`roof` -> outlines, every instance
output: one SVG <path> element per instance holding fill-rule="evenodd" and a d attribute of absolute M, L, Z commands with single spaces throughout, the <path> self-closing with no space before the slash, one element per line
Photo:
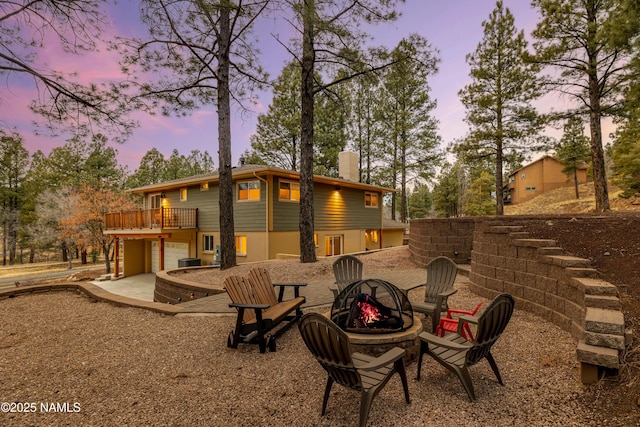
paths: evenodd
<path fill-rule="evenodd" d="M 407 229 L 409 228 L 409 224 L 388 218 L 383 218 L 383 229 Z"/>
<path fill-rule="evenodd" d="M 219 182 L 219 171 L 192 176 L 164 182 L 139 187 L 127 190 L 132 193 L 143 193 L 180 188 L 191 185 L 196 185 L 207 182 Z M 299 180 L 300 176 L 299 172 L 270 166 L 246 164 L 242 166 L 232 168 L 232 178 L 235 180 L 271 175 Z M 347 188 L 352 188 L 385 193 L 396 192 L 393 189 L 352 181 L 340 178 L 335 178 L 318 175 L 314 175 L 312 180 L 316 183 L 321 183 L 341 186 Z"/>

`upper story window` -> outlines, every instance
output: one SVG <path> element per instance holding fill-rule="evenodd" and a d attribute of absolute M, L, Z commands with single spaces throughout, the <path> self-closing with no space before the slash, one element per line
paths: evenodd
<path fill-rule="evenodd" d="M 376 208 L 378 207 L 378 195 L 377 193 L 365 192 L 365 207 L 369 207 Z"/>
<path fill-rule="evenodd" d="M 200 190 L 203 191 L 208 191 L 209 187 L 209 183 L 201 183 L 200 186 Z"/>
<path fill-rule="evenodd" d="M 180 191 L 180 201 L 187 201 L 187 188 L 181 188 Z"/>
<path fill-rule="evenodd" d="M 298 201 L 300 200 L 300 184 L 296 182 L 284 181 L 279 181 L 279 200 Z"/>
<path fill-rule="evenodd" d="M 149 209 L 156 209 L 161 207 L 161 203 L 162 199 L 161 193 L 157 193 L 155 194 L 151 194 L 149 197 Z"/>
<path fill-rule="evenodd" d="M 251 181 L 242 181 L 237 183 L 237 200 L 242 201 L 260 200 L 260 180 L 253 180 Z"/>

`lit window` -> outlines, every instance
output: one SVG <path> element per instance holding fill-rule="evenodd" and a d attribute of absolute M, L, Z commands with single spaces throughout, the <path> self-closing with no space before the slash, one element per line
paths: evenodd
<path fill-rule="evenodd" d="M 187 199 L 187 188 L 181 188 L 180 191 L 180 201 L 186 201 Z"/>
<path fill-rule="evenodd" d="M 377 208 L 378 206 L 378 194 L 376 193 L 365 192 L 365 206 L 368 207 Z"/>
<path fill-rule="evenodd" d="M 200 190 L 203 191 L 208 191 L 209 187 L 209 184 L 207 183 L 201 183 L 200 186 Z"/>
<path fill-rule="evenodd" d="M 237 236 L 235 237 L 236 241 L 236 255 L 245 256 L 246 256 L 247 239 L 246 236 Z"/>
<path fill-rule="evenodd" d="M 318 234 L 316 233 L 314 233 L 314 244 L 317 249 L 318 246 Z"/>
<path fill-rule="evenodd" d="M 212 235 L 204 235 L 203 238 L 203 252 L 208 253 L 212 253 L 214 250 L 214 236 Z"/>
<path fill-rule="evenodd" d="M 260 200 L 260 183 L 257 179 L 252 181 L 248 181 L 238 182 L 237 187 L 238 200 L 244 201 L 251 200 Z"/>
<path fill-rule="evenodd" d="M 300 184 L 295 182 L 279 181 L 279 200 L 283 200 L 298 201 L 300 200 Z"/>
<path fill-rule="evenodd" d="M 341 235 L 334 236 L 325 236 L 325 250 L 326 248 L 325 256 L 332 256 L 341 255 L 343 250 L 342 245 L 343 241 Z"/>

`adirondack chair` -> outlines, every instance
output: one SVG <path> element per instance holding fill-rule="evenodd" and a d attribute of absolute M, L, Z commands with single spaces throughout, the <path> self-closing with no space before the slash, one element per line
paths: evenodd
<path fill-rule="evenodd" d="M 283 333 L 290 325 L 302 316 L 300 306 L 305 302 L 305 298 L 298 296 L 291 300 L 273 303 L 273 298 L 266 298 L 267 292 L 252 283 L 251 279 L 238 276 L 228 276 L 224 282 L 224 287 L 232 302 L 229 306 L 236 308 L 238 312 L 235 329 L 228 335 L 227 344 L 229 348 L 237 348 L 239 343 L 258 343 L 261 354 L 265 352 L 267 347 L 272 351 L 276 351 L 276 338 Z M 273 333 L 269 333 L 283 322 L 287 322 Z M 290 314 L 295 310 L 295 315 Z"/>
<path fill-rule="evenodd" d="M 359 426 L 364 427 L 367 421 L 373 399 L 389 380 L 394 373 L 398 373 L 402 381 L 406 402 L 410 403 L 407 379 L 403 359 L 404 349 L 396 347 L 377 357 L 370 356 L 352 351 L 351 345 L 348 337 L 336 324 L 326 317 L 317 313 L 308 313 L 303 316 L 298 326 L 304 342 L 313 355 L 328 374 L 324 395 L 321 415 L 325 414 L 328 400 L 333 383 L 336 382 L 345 387 L 362 392 L 359 415 Z"/>
<path fill-rule="evenodd" d="M 338 258 L 333 264 L 333 268 L 336 288 L 332 287 L 330 288 L 334 294 L 334 298 L 348 285 L 356 281 L 362 280 L 363 264 L 361 260 L 351 255 L 345 255 Z"/>
<path fill-rule="evenodd" d="M 453 287 L 457 273 L 457 265 L 451 259 L 441 256 L 433 259 L 426 267 L 427 273 L 427 279 L 425 283 L 413 287 L 405 290 L 407 293 L 412 290 L 420 287 L 425 286 L 425 296 L 423 302 L 412 302 L 414 312 L 422 313 L 431 318 L 432 322 L 432 327 L 431 331 L 434 332 L 439 324 L 441 313 L 448 311 L 448 297 L 456 293 L 458 291 Z"/>
<path fill-rule="evenodd" d="M 257 297 L 260 302 L 267 303 L 272 306 L 276 304 L 284 301 L 285 288 L 292 288 L 294 292 L 294 299 L 300 299 L 302 302 L 296 307 L 296 314 L 298 318 L 302 316 L 300 305 L 306 300 L 299 295 L 300 288 L 308 285 L 305 283 L 273 283 L 268 270 L 260 267 L 255 267 L 250 269 L 248 274 L 254 288 Z M 278 294 L 276 296 L 275 287 L 279 288 Z"/>
<path fill-rule="evenodd" d="M 444 367 L 453 372 L 458 376 L 469 397 L 472 402 L 476 400 L 475 392 L 468 369 L 486 357 L 500 385 L 504 385 L 497 365 L 491 353 L 491 348 L 501 335 L 510 320 L 514 307 L 514 298 L 508 294 L 499 294 L 479 317 L 461 316 L 457 334 L 441 337 L 425 332 L 419 335 L 421 342 L 418 362 L 417 377 L 419 381 L 423 355 L 428 354 Z M 462 323 L 465 321 L 477 324 L 476 338 L 474 342 L 468 341 L 461 336 Z"/>
<path fill-rule="evenodd" d="M 457 332 L 459 327 L 460 319 L 452 317 L 455 314 L 459 316 L 465 315 L 474 316 L 482 305 L 482 302 L 477 304 L 474 310 L 466 310 L 449 308 L 447 311 L 446 317 L 440 319 L 439 323 L 434 333 L 436 336 L 444 337 L 447 332 Z M 463 322 L 461 335 L 468 340 L 473 341 L 474 337 L 468 322 Z"/>

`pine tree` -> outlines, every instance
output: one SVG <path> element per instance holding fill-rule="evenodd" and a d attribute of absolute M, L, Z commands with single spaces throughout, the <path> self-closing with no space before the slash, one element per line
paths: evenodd
<path fill-rule="evenodd" d="M 579 191 L 577 173 L 578 169 L 584 165 L 590 158 L 589 140 L 584 134 L 584 127 L 582 119 L 576 115 L 568 119 L 564 127 L 564 132 L 556 150 L 556 156 L 564 165 L 562 172 L 566 175 L 568 179 L 572 178 L 574 183 L 576 199 L 579 199 Z"/>
<path fill-rule="evenodd" d="M 541 148 L 536 145 L 539 141 L 538 135 L 543 124 L 531 103 L 541 94 L 536 76 L 536 68 L 523 61 L 527 46 L 523 31 L 516 30 L 513 16 L 508 8 L 504 8 L 502 1 L 498 1 L 488 20 L 483 22 L 484 35 L 475 52 L 466 56 L 471 69 L 470 74 L 472 82 L 458 93 L 467 111 L 465 120 L 471 127 L 464 141 L 455 147 L 455 151 L 463 158 L 491 158 L 494 165 L 496 196 L 496 214 L 502 215 L 504 211 L 503 192 L 503 174 L 505 170 L 505 158 Z"/>
<path fill-rule="evenodd" d="M 392 65 L 387 68 L 383 82 L 384 95 L 380 107 L 383 125 L 386 130 L 383 135 L 385 146 L 382 150 L 386 166 L 380 166 L 381 173 L 388 177 L 387 185 L 400 190 L 400 221 L 407 222 L 407 185 L 410 179 L 425 179 L 433 176 L 441 155 L 438 149 L 440 138 L 437 134 L 437 122 L 431 115 L 437 104 L 429 96 L 430 89 L 427 78 L 436 72 L 438 60 L 434 51 L 423 37 L 413 34 L 409 38 L 401 40 L 390 56 Z M 391 205 L 393 220 L 397 206 L 396 196 L 394 193 Z"/>
<path fill-rule="evenodd" d="M 596 211 L 601 212 L 610 210 L 602 134 L 602 118 L 608 115 L 615 115 L 619 113 L 622 100 L 621 93 L 627 83 L 631 46 L 627 43 L 619 43 L 620 27 L 614 19 L 619 0 L 533 0 L 532 5 L 538 8 L 542 17 L 533 33 L 535 40 L 534 46 L 536 52 L 534 60 L 551 68 L 553 73 L 549 78 L 550 82 L 559 93 L 569 95 L 575 102 L 576 107 L 563 112 L 563 116 L 580 115 L 589 117 L 590 143 L 596 204 Z"/>

